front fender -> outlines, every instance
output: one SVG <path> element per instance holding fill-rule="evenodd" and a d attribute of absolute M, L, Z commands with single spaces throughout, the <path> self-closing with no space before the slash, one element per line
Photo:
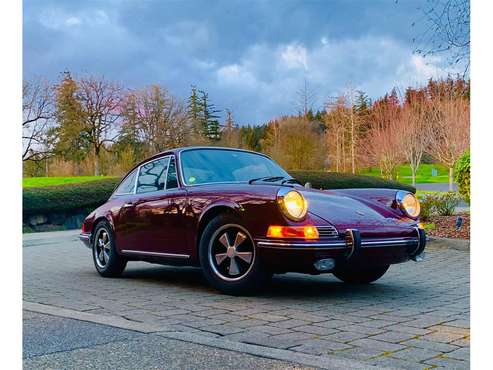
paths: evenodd
<path fill-rule="evenodd" d="M 238 203 L 228 199 L 217 199 L 208 205 L 204 208 L 199 216 L 198 223 L 200 225 L 206 219 L 208 214 L 212 211 L 214 213 L 214 209 L 223 208 L 221 209 L 228 208 L 234 211 L 235 213 L 240 214 L 244 211 L 244 208 Z"/>

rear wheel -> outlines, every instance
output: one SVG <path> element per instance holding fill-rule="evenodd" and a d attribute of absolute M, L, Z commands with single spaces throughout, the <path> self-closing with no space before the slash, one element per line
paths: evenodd
<path fill-rule="evenodd" d="M 115 277 L 120 276 L 126 266 L 127 260 L 122 256 L 117 253 L 111 226 L 107 221 L 103 221 L 98 223 L 95 229 L 93 241 L 93 258 L 96 269 L 101 276 L 108 277 Z"/>
<path fill-rule="evenodd" d="M 245 227 L 241 225 L 241 221 L 235 216 L 224 214 L 216 217 L 207 225 L 202 234 L 199 247 L 199 257 L 203 272 L 206 278 L 212 286 L 224 293 L 234 295 L 240 295 L 251 294 L 263 288 L 269 281 L 272 275 L 271 273 L 262 268 L 260 261 L 256 254 L 256 249 L 253 240 Z"/>
<path fill-rule="evenodd" d="M 352 284 L 368 284 L 377 280 L 383 276 L 386 272 L 389 269 L 390 265 L 383 265 L 385 266 L 367 267 L 357 267 L 347 267 L 334 271 L 333 273 L 336 277 L 344 282 Z"/>

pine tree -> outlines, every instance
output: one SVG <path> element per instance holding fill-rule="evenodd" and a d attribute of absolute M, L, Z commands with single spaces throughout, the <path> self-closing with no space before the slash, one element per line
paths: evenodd
<path fill-rule="evenodd" d="M 198 136 L 203 135 L 204 131 L 204 112 L 201 101 L 198 94 L 196 86 L 192 85 L 191 88 L 191 94 L 188 100 L 187 111 L 189 120 L 190 120 L 194 134 Z"/>
<path fill-rule="evenodd" d="M 216 109 L 214 104 L 210 103 L 209 98 L 207 93 L 203 91 L 198 91 L 201 94 L 200 107 L 202 110 L 202 131 L 204 136 L 211 141 L 219 141 L 221 137 L 220 126 L 218 119 L 220 117 L 216 114 L 220 112 L 220 111 Z"/>
<path fill-rule="evenodd" d="M 357 91 L 357 96 L 353 108 L 355 112 L 358 119 L 359 126 L 358 135 L 365 136 L 367 132 L 370 128 L 370 119 L 369 117 L 370 113 L 371 101 L 365 92 L 361 91 Z"/>

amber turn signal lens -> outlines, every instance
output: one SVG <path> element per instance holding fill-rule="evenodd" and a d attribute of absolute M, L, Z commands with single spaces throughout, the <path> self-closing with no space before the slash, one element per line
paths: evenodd
<path fill-rule="evenodd" d="M 274 238 L 294 238 L 315 239 L 319 238 L 319 236 L 317 228 L 313 226 L 302 226 L 296 227 L 286 226 L 282 226 L 270 225 L 267 232 L 267 237 Z"/>

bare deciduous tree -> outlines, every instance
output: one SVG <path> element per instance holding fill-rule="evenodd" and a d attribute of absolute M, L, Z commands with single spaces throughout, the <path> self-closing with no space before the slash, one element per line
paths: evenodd
<path fill-rule="evenodd" d="M 187 143 L 187 136 L 191 127 L 184 104 L 169 94 L 167 90 L 157 85 L 154 85 L 143 89 L 131 92 L 127 97 L 124 106 L 124 116 L 127 124 L 131 123 L 136 131 L 140 139 L 147 147 L 149 154 L 159 152 L 169 148 L 181 146 Z M 132 123 L 128 120 L 132 117 Z"/>
<path fill-rule="evenodd" d="M 298 114 L 303 116 L 306 119 L 309 113 L 313 108 L 314 103 L 316 99 L 315 93 L 311 90 L 308 83 L 305 77 L 303 87 L 296 92 L 297 96 L 297 100 Z"/>
<path fill-rule="evenodd" d="M 470 60 L 470 4 L 469 0 L 427 0 L 426 4 L 422 10 L 424 14 L 424 21 L 426 25 L 425 31 L 419 35 L 414 40 L 417 44 L 415 52 L 424 56 L 439 54 L 445 54 L 448 58 L 450 64 L 464 63 L 464 75 L 468 72 Z"/>
<path fill-rule="evenodd" d="M 302 117 L 285 117 L 269 123 L 270 128 L 263 146 L 268 153 L 283 166 L 288 169 L 315 169 L 323 166 L 325 152 L 323 138 L 317 130 L 316 125 L 311 122 L 306 122 Z"/>
<path fill-rule="evenodd" d="M 105 143 L 113 143 L 118 134 L 116 125 L 121 115 L 122 88 L 118 84 L 108 81 L 103 78 L 99 78 L 91 77 L 81 78 L 78 82 L 78 87 L 76 96 L 82 108 L 83 130 L 87 133 L 87 138 L 94 151 L 94 172 L 95 176 L 100 176 L 100 154 L 102 149 L 106 149 Z"/>
<path fill-rule="evenodd" d="M 346 143 L 346 133 L 348 125 L 346 106 L 346 101 L 344 96 L 338 96 L 340 97 L 330 99 L 326 104 L 326 114 L 324 117 L 324 122 L 326 130 L 326 138 L 327 148 L 329 153 L 328 157 L 333 159 L 336 172 L 342 171 L 345 172 L 346 168 L 346 149 L 345 151 Z"/>
<path fill-rule="evenodd" d="M 470 138 L 470 112 L 469 101 L 465 99 L 438 99 L 433 101 L 433 104 L 430 116 L 430 123 L 433 131 L 430 137 L 429 153 L 437 160 L 449 168 L 449 191 L 453 190 L 454 173 L 453 172 L 454 165 L 458 158 L 469 148 Z"/>
<path fill-rule="evenodd" d="M 402 162 L 403 158 L 402 143 L 403 141 L 399 119 L 400 119 L 400 107 L 395 105 L 385 103 L 375 105 L 373 111 L 373 125 L 369 132 L 365 142 L 366 151 L 371 158 L 373 158 L 380 168 L 382 176 L 390 179 L 394 179 L 395 171 L 398 165 Z"/>
<path fill-rule="evenodd" d="M 424 100 L 419 101 L 412 101 L 405 105 L 400 115 L 398 122 L 402 144 L 401 146 L 403 155 L 411 169 L 412 185 L 416 186 L 416 175 L 424 153 L 429 146 L 431 139 L 432 130 L 428 121 L 429 115 L 429 103 Z"/>
<path fill-rule="evenodd" d="M 54 106 L 53 102 L 54 94 L 53 89 L 46 81 L 40 80 L 32 80 L 34 81 L 24 82 L 23 87 L 23 101 L 22 105 L 23 111 L 23 120 L 22 124 L 23 132 L 23 161 L 30 160 L 42 160 L 51 154 L 46 138 L 48 129 L 52 121 L 54 113 Z"/>

